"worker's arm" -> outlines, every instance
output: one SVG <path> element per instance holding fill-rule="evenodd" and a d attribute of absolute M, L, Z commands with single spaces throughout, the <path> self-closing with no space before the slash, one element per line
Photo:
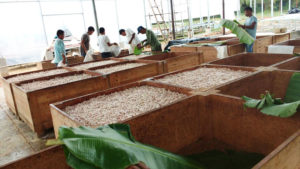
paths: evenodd
<path fill-rule="evenodd" d="M 253 22 L 250 26 L 246 26 L 245 24 L 244 29 L 254 29 L 256 24 L 256 22 Z"/>
<path fill-rule="evenodd" d="M 118 44 L 116 43 L 112 43 L 108 42 L 107 45 L 109 46 L 113 46 L 114 45 L 118 46 Z"/>
<path fill-rule="evenodd" d="M 82 50 L 83 48 L 86 54 L 87 53 L 87 49 L 84 43 L 84 40 L 82 38 L 81 43 Z"/>
<path fill-rule="evenodd" d="M 134 39 L 136 34 L 134 33 L 131 38 L 129 42 L 129 44 L 131 44 L 133 40 Z"/>
<path fill-rule="evenodd" d="M 254 22 L 249 26 L 243 25 L 239 25 L 239 27 L 242 27 L 244 29 L 254 29 L 256 24 L 256 22 Z"/>
<path fill-rule="evenodd" d="M 143 45 L 140 47 L 142 48 L 150 44 L 151 44 L 151 39 L 152 41 L 151 36 L 151 32 L 147 32 L 146 35 L 147 39 L 146 39 L 143 41 L 142 42 Z"/>
<path fill-rule="evenodd" d="M 61 63 L 66 64 L 66 57 L 64 53 L 62 54 L 63 60 L 63 62 Z"/>
<path fill-rule="evenodd" d="M 110 41 L 108 37 L 106 35 L 105 40 L 105 41 L 109 47 L 114 45 L 118 46 L 118 44 L 116 43 L 110 43 Z"/>
<path fill-rule="evenodd" d="M 61 50 L 63 59 L 63 64 L 66 64 L 66 55 L 65 46 L 63 42 L 62 40 L 62 52 Z"/>

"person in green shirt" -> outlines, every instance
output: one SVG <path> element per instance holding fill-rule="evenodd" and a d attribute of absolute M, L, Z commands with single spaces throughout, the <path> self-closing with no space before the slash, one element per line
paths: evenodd
<path fill-rule="evenodd" d="M 145 34 L 146 34 L 147 39 L 142 42 L 143 44 L 143 45 L 139 47 L 142 48 L 148 45 L 152 46 L 151 47 L 151 50 L 155 52 L 161 52 L 162 50 L 161 45 L 153 31 L 147 29 L 142 26 L 139 26 L 137 30 L 138 30 L 138 33 Z"/>

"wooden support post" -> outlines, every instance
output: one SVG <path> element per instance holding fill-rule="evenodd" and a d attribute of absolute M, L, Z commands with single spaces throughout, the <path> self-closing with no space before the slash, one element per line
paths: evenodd
<path fill-rule="evenodd" d="M 174 41 L 176 39 L 175 28 L 174 12 L 173 0 L 170 0 L 171 13 L 172 25 L 172 37 Z"/>
<path fill-rule="evenodd" d="M 223 14 L 223 19 L 225 19 L 225 0 L 222 0 L 222 6 L 223 12 L 222 10 Z M 223 27 L 223 35 L 225 35 L 225 27 Z"/>
<path fill-rule="evenodd" d="M 97 36 L 99 35 L 99 26 L 98 22 L 97 13 L 96 9 L 95 0 L 92 0 L 93 8 L 95 22 L 96 26 Z"/>

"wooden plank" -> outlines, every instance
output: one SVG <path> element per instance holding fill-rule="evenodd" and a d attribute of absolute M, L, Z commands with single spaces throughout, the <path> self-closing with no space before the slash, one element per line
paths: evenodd
<path fill-rule="evenodd" d="M 69 67 L 71 70 L 78 71 L 83 70 L 87 70 L 88 68 L 87 69 L 83 68 L 76 68 L 76 66 L 81 66 L 82 64 L 82 66 L 86 64 L 99 62 L 111 60 L 116 60 L 120 62 L 122 62 L 122 60 L 119 60 L 111 58 L 112 59 L 103 59 L 92 61 L 80 63 L 75 64 L 71 65 L 68 65 L 68 69 Z"/>
<path fill-rule="evenodd" d="M 5 99 L 6 103 L 9 108 L 14 114 L 18 116 L 17 109 L 16 111 L 15 101 L 14 97 L 12 93 L 11 83 L 9 83 L 6 79 L 1 76 L 0 79 L 1 77 L 1 82 L 4 92 Z"/>
<path fill-rule="evenodd" d="M 121 65 L 131 63 L 144 63 L 145 65 L 140 66 L 120 71 L 113 72 L 105 75 L 109 80 L 110 87 L 116 87 L 125 84 L 133 82 L 161 74 L 163 69 L 162 64 L 158 62 L 153 61 L 139 60 L 136 60 L 132 61 L 125 61 L 108 65 L 101 66 L 88 69 L 88 70 L 92 71 L 96 71 L 98 69 Z"/>
<path fill-rule="evenodd" d="M 237 54 L 244 53 L 245 51 L 245 45 L 240 43 L 239 44 L 235 44 L 231 45 L 228 46 L 228 56 L 232 56 Z"/>
<path fill-rule="evenodd" d="M 145 57 L 139 60 L 146 60 L 159 61 L 163 63 L 164 71 L 164 73 L 174 72 L 175 71 L 184 69 L 199 65 L 203 63 L 204 63 L 204 59 L 202 53 L 200 52 L 195 53 L 177 52 L 176 53 L 172 52 L 171 53 L 167 53 L 159 55 L 155 55 L 147 57 Z"/>
<path fill-rule="evenodd" d="M 56 65 L 51 63 L 52 61 L 53 60 L 49 60 L 45 61 L 42 61 L 37 63 L 38 70 L 39 69 L 43 70 L 47 69 L 56 68 Z M 67 59 L 67 64 L 70 65 L 81 63 L 83 62 L 84 58 L 85 57 L 77 56 L 68 56 Z"/>
<path fill-rule="evenodd" d="M 56 146 L 58 147 L 51 147 L 41 151 L 29 156 L 8 164 L 1 167 L 0 168 L 3 169 L 72 169 L 66 163 L 66 159 L 63 150 L 61 146 Z"/>
<path fill-rule="evenodd" d="M 255 53 L 242 53 L 244 54 L 239 54 L 226 58 L 222 59 L 212 62 L 210 62 L 210 64 L 225 65 L 238 66 L 257 67 L 266 67 L 271 66 L 284 61 L 292 58 L 293 56 L 294 55 L 282 54 L 275 54 Z"/>
<path fill-rule="evenodd" d="M 16 106 L 18 110 L 20 118 L 25 121 L 32 130 L 36 132 L 38 136 L 42 136 L 49 129 L 53 127 L 49 105 L 50 103 L 54 103 L 59 101 L 68 99 L 101 90 L 109 88 L 108 83 L 108 79 L 102 77 L 97 74 L 91 72 L 83 71 L 77 72 L 71 72 L 32 80 L 24 81 L 19 83 L 13 84 L 13 91 L 16 102 Z M 77 74 L 81 74 L 85 73 L 93 75 L 93 77 L 87 79 L 64 84 L 41 89 L 33 91 L 25 91 L 19 86 L 22 84 L 34 81 L 41 80 L 48 80 L 56 77 L 60 77 L 72 75 Z"/>
<path fill-rule="evenodd" d="M 282 42 L 289 40 L 290 40 L 290 33 L 283 33 L 281 34 L 277 34 L 273 36 L 273 44 L 279 43 Z"/>
<path fill-rule="evenodd" d="M 267 36 L 265 37 L 257 38 L 255 41 L 253 48 L 254 53 L 268 53 L 268 46 L 273 44 L 273 36 Z"/>
<path fill-rule="evenodd" d="M 293 58 L 285 62 L 281 63 L 276 66 L 279 69 L 285 70 L 300 71 L 300 58 L 298 57 L 294 57 L 296 58 Z"/>
<path fill-rule="evenodd" d="M 300 167 L 300 130 L 297 132 L 278 147 L 263 160 L 254 167 L 253 169 L 272 169 L 276 168 L 289 169 L 299 169 Z"/>
<path fill-rule="evenodd" d="M 213 122 L 212 132 L 215 139 L 225 144 L 226 145 L 225 149 L 231 149 L 249 152 L 254 152 L 261 153 L 266 155 L 270 153 L 293 134 L 299 130 L 300 126 L 299 119 L 300 121 L 300 113 L 296 114 L 291 118 L 282 118 L 271 116 L 266 115 L 255 109 L 249 109 L 245 110 L 243 106 L 244 102 L 241 98 L 237 97 L 233 97 L 222 95 L 212 95 L 208 97 L 210 101 L 207 103 L 208 109 L 211 109 L 212 118 Z"/>
<path fill-rule="evenodd" d="M 205 63 L 213 61 L 218 60 L 217 55 L 218 55 L 217 51 L 218 52 L 215 47 L 207 46 L 196 47 L 182 46 L 174 46 L 170 48 L 171 50 L 171 52 L 193 52 L 193 53 L 197 52 L 201 52 L 203 53 L 204 61 Z M 227 47 L 228 56 L 231 56 L 236 54 L 245 52 L 245 48 L 243 44 L 241 44 L 238 40 L 234 39 L 230 39 L 232 40 L 228 40 L 225 42 Z"/>
<path fill-rule="evenodd" d="M 48 61 L 42 61 L 37 63 L 37 65 L 38 69 L 42 70 L 54 68 L 56 67 L 56 65 L 51 63 L 51 60 L 46 60 Z"/>

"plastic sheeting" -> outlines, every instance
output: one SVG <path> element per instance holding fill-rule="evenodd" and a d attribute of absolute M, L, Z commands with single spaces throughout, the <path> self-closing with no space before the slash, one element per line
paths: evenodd
<path fill-rule="evenodd" d="M 164 50 L 166 51 L 170 51 L 170 47 L 172 46 L 185 44 L 194 42 L 207 40 L 211 39 L 208 37 L 204 37 L 206 38 L 197 38 L 187 39 L 175 40 L 169 41 L 167 45 Z"/>
<path fill-rule="evenodd" d="M 294 46 L 290 46 L 276 45 L 272 45 L 268 47 L 268 53 L 279 54 L 293 54 L 294 52 Z"/>

